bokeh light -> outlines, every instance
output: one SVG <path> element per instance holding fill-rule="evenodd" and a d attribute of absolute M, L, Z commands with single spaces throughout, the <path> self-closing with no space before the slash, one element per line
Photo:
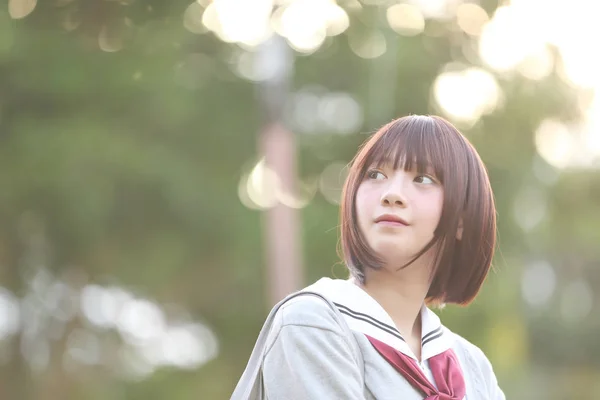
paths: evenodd
<path fill-rule="evenodd" d="M 287 111 L 289 122 L 295 132 L 309 134 L 349 134 L 358 132 L 364 121 L 364 113 L 362 107 L 353 95 L 343 92 L 332 92 L 321 86 L 309 85 L 294 93 Z"/>
<path fill-rule="evenodd" d="M 501 90 L 494 76 L 490 73 L 480 68 L 470 67 L 463 68 L 459 66 L 449 65 L 446 72 L 442 72 L 436 79 L 433 86 L 435 100 L 445 114 L 452 119 L 470 124 L 476 122 L 482 115 L 491 113 L 495 110 L 501 100 Z"/>
<path fill-rule="evenodd" d="M 521 288 L 522 296 L 529 305 L 533 307 L 539 307 L 544 306 L 548 303 L 555 291 L 557 283 L 557 279 L 556 274 L 552 266 L 547 261 L 536 261 L 527 266 L 523 273 L 521 284 Z"/>
<path fill-rule="evenodd" d="M 475 3 L 466 3 L 459 6 L 456 13 L 457 21 L 458 26 L 466 33 L 473 36 L 477 36 L 480 35 L 484 25 L 489 21 L 489 17 L 486 11 L 477 4 Z"/>
<path fill-rule="evenodd" d="M 172 323 L 158 304 L 148 299 L 139 298 L 125 289 L 116 285 L 108 286 L 89 284 L 78 290 L 51 275 L 47 269 L 41 268 L 31 276 L 29 290 L 21 300 L 6 289 L 0 286 L 0 342 L 20 333 L 20 352 L 32 370 L 41 372 L 49 366 L 51 354 L 51 342 L 66 337 L 62 364 L 69 373 L 77 374 L 82 366 L 105 365 L 108 369 L 119 368 L 129 377 L 146 376 L 161 367 L 173 367 L 185 369 L 194 369 L 215 358 L 218 353 L 219 343 L 213 331 L 204 324 L 190 320 L 181 322 L 179 318 Z M 121 338 L 119 357 L 111 356 L 111 340 L 106 340 L 112 333 L 118 333 Z M 114 366 L 115 359 L 120 359 L 124 364 Z M 66 324 L 75 327 L 67 331 Z"/>
<path fill-rule="evenodd" d="M 202 21 L 206 28 L 212 31 L 223 41 L 233 43 L 239 43 L 254 46 L 258 45 L 270 37 L 272 31 L 269 23 L 271 15 L 273 4 L 272 0 L 258 0 L 250 2 L 242 0 L 214 0 L 206 9 L 203 14 Z"/>
<path fill-rule="evenodd" d="M 437 19 L 449 19 L 453 17 L 456 12 L 456 7 L 464 0 L 408 0 L 407 3 L 412 4 L 418 7 L 426 18 Z"/>
<path fill-rule="evenodd" d="M 542 223 L 547 214 L 547 203 L 545 194 L 542 190 L 531 185 L 527 185 L 517 193 L 514 202 L 514 207 L 513 211 L 514 219 L 518 226 L 526 232 L 530 231 Z"/>
<path fill-rule="evenodd" d="M 383 33 L 377 29 L 373 29 L 368 32 L 360 35 L 355 34 L 349 35 L 348 40 L 350 48 L 357 56 L 366 59 L 374 59 L 383 55 L 387 50 L 387 42 Z"/>
<path fill-rule="evenodd" d="M 319 189 L 327 201 L 333 204 L 340 204 L 343 185 L 348 173 L 348 166 L 346 163 L 338 162 L 333 162 L 326 166 L 321 174 L 319 182 Z"/>
<path fill-rule="evenodd" d="M 299 209 L 306 207 L 314 197 L 317 191 L 317 180 L 309 178 L 298 183 L 297 187 L 292 190 L 283 190 L 280 179 L 276 172 L 268 166 L 264 158 L 261 158 L 249 171 L 242 174 L 238 186 L 238 195 L 242 204 L 251 209 L 256 210 L 264 210 L 272 208 L 278 204 L 282 204 L 290 208 Z"/>
<path fill-rule="evenodd" d="M 541 80 L 550 75 L 556 63 L 557 71 L 564 81 L 577 89 L 591 90 L 594 94 L 600 92 L 600 78 L 596 71 L 600 68 L 599 59 L 589 49 L 595 46 L 594 41 L 600 34 L 600 27 L 595 18 L 599 9 L 598 3 L 579 0 L 575 1 L 556 0 L 544 2 L 537 0 L 517 0 L 498 8 L 491 19 L 483 28 L 479 44 L 479 50 L 482 60 L 492 68 L 500 72 L 508 72 L 516 69 L 525 77 L 532 80 Z M 590 105 L 589 109 L 582 110 L 582 119 L 577 123 L 566 123 L 549 118 L 541 123 L 537 131 L 536 144 L 541 156 L 557 168 L 577 167 L 582 168 L 597 168 L 599 151 L 595 144 L 600 141 L 595 109 Z M 560 56 L 560 62 L 555 62 L 553 52 L 548 48 L 551 44 Z"/>
<path fill-rule="evenodd" d="M 391 28 L 398 33 L 407 36 L 413 36 L 423 32 L 425 25 L 425 21 L 421 10 L 416 6 L 409 4 L 394 4 L 387 9 L 386 14 L 387 20 Z"/>
<path fill-rule="evenodd" d="M 597 180 L 600 166 L 600 58 L 596 56 L 599 2 L 584 0 L 514 0 L 495 2 L 456 0 L 192 0 L 157 4 L 132 0 L 98 1 L 88 8 L 83 0 L 9 0 L 0 12 L 0 183 L 0 364 L 8 373 L 0 376 L 0 397 L 112 398 L 169 397 L 227 398 L 246 361 L 267 303 L 317 276 L 347 274 L 336 253 L 340 198 L 350 159 L 368 134 L 398 115 L 439 113 L 455 123 L 477 148 L 489 171 L 499 213 L 499 246 L 492 264 L 496 267 L 470 308 L 455 314 L 448 305 L 444 323 L 482 346 L 509 398 L 583 398 L 599 391 L 600 371 L 594 363 L 600 352 L 594 341 L 598 300 L 599 220 Z"/>
<path fill-rule="evenodd" d="M 560 301 L 560 314 L 566 324 L 574 324 L 581 323 L 584 319 L 588 317 L 592 310 L 594 299 L 594 294 L 588 282 L 584 279 L 578 278 L 578 279 L 568 282 L 562 290 Z"/>
<path fill-rule="evenodd" d="M 6 289 L 0 287 L 0 341 L 5 337 L 13 335 L 19 331 L 20 327 L 20 314 L 19 303 L 16 297 Z"/>
<path fill-rule="evenodd" d="M 547 119 L 542 122 L 537 129 L 535 137 L 535 141 L 537 149 L 540 155 L 551 165 L 558 168 L 562 168 L 566 167 L 574 156 L 574 140 L 571 131 L 562 123 L 555 120 Z"/>
<path fill-rule="evenodd" d="M 15 19 L 19 19 L 24 18 L 34 11 L 37 4 L 37 0 L 8 0 L 8 8 L 10 16 Z"/>
<path fill-rule="evenodd" d="M 203 16 L 205 8 L 197 2 L 192 2 L 184 12 L 183 23 L 185 28 L 189 31 L 193 33 L 200 34 L 206 33 L 208 31 L 207 27 L 203 23 Z"/>

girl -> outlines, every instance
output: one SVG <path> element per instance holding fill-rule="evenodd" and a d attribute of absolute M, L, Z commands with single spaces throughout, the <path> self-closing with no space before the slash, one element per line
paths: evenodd
<path fill-rule="evenodd" d="M 341 208 L 341 253 L 352 277 L 347 280 L 323 278 L 312 285 L 288 297 L 273 308 L 262 330 L 248 365 L 231 399 L 309 399 L 498 400 L 505 399 L 488 360 L 480 349 L 446 328 L 428 307 L 451 303 L 466 305 L 475 298 L 489 270 L 495 246 L 496 230 L 495 206 L 486 170 L 474 148 L 451 123 L 437 116 L 407 116 L 385 125 L 364 144 L 352 162 L 343 190 Z"/>

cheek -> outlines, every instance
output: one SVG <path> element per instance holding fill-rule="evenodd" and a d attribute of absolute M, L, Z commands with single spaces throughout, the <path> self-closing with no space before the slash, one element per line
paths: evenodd
<path fill-rule="evenodd" d="M 377 197 L 373 190 L 369 190 L 368 188 L 362 186 L 357 190 L 355 203 L 356 211 L 360 224 L 364 219 L 372 217 L 372 211 L 375 206 L 377 201 Z"/>
<path fill-rule="evenodd" d="M 357 221 L 359 225 L 361 225 L 364 219 L 365 210 L 366 206 L 365 202 L 366 203 L 364 191 L 359 188 L 356 194 L 354 206 L 355 208 L 356 214 L 358 221 Z"/>
<path fill-rule="evenodd" d="M 440 195 L 433 198 L 425 204 L 428 204 L 427 210 L 425 210 L 431 221 L 431 223 L 437 226 L 441 217 L 443 205 L 443 196 Z"/>
<path fill-rule="evenodd" d="M 359 228 L 363 236 L 368 228 L 369 221 L 372 219 L 373 209 L 371 197 L 368 190 L 360 190 L 360 187 L 356 194 L 355 203 L 357 223 Z"/>

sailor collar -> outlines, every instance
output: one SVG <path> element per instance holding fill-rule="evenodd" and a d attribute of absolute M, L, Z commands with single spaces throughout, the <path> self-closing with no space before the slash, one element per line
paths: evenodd
<path fill-rule="evenodd" d="M 351 330 L 367 335 L 387 344 L 395 349 L 416 360 L 418 360 L 396 327 L 392 319 L 379 303 L 352 280 L 321 278 L 320 280 L 303 290 L 311 291 L 321 294 L 336 305 Z M 420 312 L 422 325 L 421 346 L 421 359 L 426 360 L 451 348 L 452 342 L 450 332 L 442 325 L 438 316 L 426 306 L 423 305 Z"/>

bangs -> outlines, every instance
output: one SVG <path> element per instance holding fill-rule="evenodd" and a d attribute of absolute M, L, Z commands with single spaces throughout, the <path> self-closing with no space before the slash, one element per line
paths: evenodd
<path fill-rule="evenodd" d="M 449 160 L 448 151 L 444 151 L 445 143 L 438 130 L 433 119 L 427 118 L 413 118 L 392 122 L 387 128 L 380 131 L 380 137 L 372 142 L 373 146 L 367 149 L 360 173 L 363 178 L 369 167 L 387 165 L 397 169 L 401 168 L 406 171 L 416 170 L 418 174 L 426 173 L 433 174 L 443 185 L 444 181 L 444 171 L 448 166 L 443 164 L 443 160 Z"/>

